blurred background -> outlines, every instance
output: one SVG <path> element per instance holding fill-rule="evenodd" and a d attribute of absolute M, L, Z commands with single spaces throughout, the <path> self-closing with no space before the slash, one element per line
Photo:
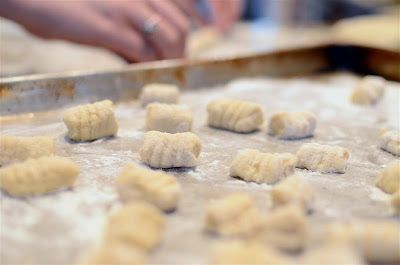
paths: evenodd
<path fill-rule="evenodd" d="M 315 45 L 326 42 L 335 42 L 352 43 L 396 50 L 400 51 L 400 0 L 244 0 L 240 18 L 226 35 L 219 34 L 212 27 L 194 29 L 186 43 L 186 56 L 192 58 L 215 58 L 229 56 L 239 56 L 245 54 L 275 50 L 290 47 L 297 47 L 305 45 Z M 21 26 L 9 20 L 0 19 L 0 76 L 11 76 L 29 74 L 87 70 L 106 70 L 121 67 L 129 63 L 124 59 L 106 49 L 78 44 L 60 40 L 46 40 L 36 37 L 29 33 Z"/>

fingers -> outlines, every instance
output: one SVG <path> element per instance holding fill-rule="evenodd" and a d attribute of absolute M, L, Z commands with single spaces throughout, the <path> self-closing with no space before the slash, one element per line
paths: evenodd
<path fill-rule="evenodd" d="M 202 16 L 197 12 L 195 2 L 197 1 L 193 0 L 172 0 L 172 2 L 176 4 L 176 6 L 180 8 L 182 12 L 183 12 L 189 17 L 190 17 L 196 26 L 203 26 L 207 24 L 207 22 L 206 18 Z"/>

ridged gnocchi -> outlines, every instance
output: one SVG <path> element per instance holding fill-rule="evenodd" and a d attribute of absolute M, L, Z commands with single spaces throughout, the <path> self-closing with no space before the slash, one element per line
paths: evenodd
<path fill-rule="evenodd" d="M 383 97 L 386 84 L 386 82 L 384 78 L 377 76 L 366 76 L 360 80 L 354 89 L 351 94 L 350 99 L 354 104 L 361 105 L 370 105 L 375 104 Z"/>
<path fill-rule="evenodd" d="M 207 107 L 208 115 L 208 125 L 212 127 L 219 128 L 241 133 L 248 133 L 256 130 L 260 127 L 263 122 L 263 114 L 261 106 L 257 103 L 246 101 L 231 99 L 218 99 L 209 103 Z"/>
<path fill-rule="evenodd" d="M 104 100 L 92 104 L 80 105 L 67 110 L 64 115 L 64 122 L 68 130 L 67 136 L 71 139 L 77 141 L 89 141 L 108 136 L 114 136 L 118 130 L 118 125 L 114 113 L 114 108 L 113 103 L 109 100 Z"/>
<path fill-rule="evenodd" d="M 394 155 L 400 156 L 400 132 L 395 130 L 389 131 L 385 129 L 381 132 L 379 139 L 379 143 L 378 146 L 382 149 Z"/>
<path fill-rule="evenodd" d="M 297 139 L 312 136 L 316 127 L 317 120 L 314 114 L 310 112 L 302 111 L 304 112 L 278 112 L 273 114 L 269 120 L 268 131 L 270 135 L 275 136 L 281 139 Z"/>
<path fill-rule="evenodd" d="M 26 196 L 47 194 L 62 188 L 72 187 L 79 173 L 79 167 L 74 162 L 67 158 L 55 156 L 46 156 L 34 159 L 29 159 L 23 162 L 12 164 L 6 167 L 0 169 L 0 185 L 3 190 L 14 196 Z"/>
<path fill-rule="evenodd" d="M 201 146 L 200 139 L 194 134 L 190 132 L 172 134 L 155 131 L 151 131 L 146 133 L 145 134 L 143 144 L 139 152 L 140 152 L 141 161 L 146 164 L 152 167 L 157 168 L 193 167 L 197 165 L 199 156 L 201 151 Z"/>
<path fill-rule="evenodd" d="M 313 171 L 324 173 L 344 173 L 346 169 L 348 160 L 350 156 L 349 151 L 345 148 L 338 146 L 323 145 L 315 143 L 304 143 L 297 152 L 297 156 L 298 160 L 297 165 L 298 168 L 304 168 Z"/>
<path fill-rule="evenodd" d="M 116 180 L 117 187 L 121 198 L 125 201 L 144 200 L 153 204 L 162 210 L 167 211 L 175 209 L 181 193 L 181 186 L 174 176 L 168 174 L 162 171 L 157 171 L 146 169 L 132 163 L 125 166 L 123 170 Z"/>
<path fill-rule="evenodd" d="M 13 163 L 23 161 L 29 158 L 37 158 L 42 156 L 46 156 L 53 155 L 55 151 L 55 143 L 54 138 L 45 136 L 35 136 L 31 137 L 13 136 L 4 135 L 0 137 L 0 165 L 2 166 Z"/>
<path fill-rule="evenodd" d="M 390 194 L 394 193 L 400 189 L 400 161 L 395 161 L 390 163 L 386 166 L 386 167 L 378 176 L 375 183 L 376 186 L 385 192 Z"/>
<path fill-rule="evenodd" d="M 294 171 L 297 160 L 295 155 L 288 153 L 263 153 L 257 150 L 251 149 L 245 149 L 238 152 L 231 165 L 230 170 L 230 177 L 237 177 L 246 181 L 253 181 L 259 183 L 263 183 L 272 184 L 294 173 Z"/>
<path fill-rule="evenodd" d="M 235 193 L 210 203 L 207 208 L 204 221 L 205 229 L 211 232 L 226 236 L 244 236 L 246 237 L 254 235 L 262 230 L 264 220 L 261 214 L 255 206 L 252 200 L 248 195 L 241 193 Z"/>
<path fill-rule="evenodd" d="M 153 103 L 147 105 L 146 124 L 147 130 L 151 130 L 172 133 L 187 132 L 192 130 L 193 116 L 191 110 L 187 107 L 183 105 Z"/>
<path fill-rule="evenodd" d="M 156 102 L 170 104 L 174 104 L 178 103 L 180 94 L 178 87 L 174 85 L 169 84 L 153 83 L 154 84 L 149 84 L 143 87 L 140 97 L 141 105 L 145 106 L 150 103 Z"/>

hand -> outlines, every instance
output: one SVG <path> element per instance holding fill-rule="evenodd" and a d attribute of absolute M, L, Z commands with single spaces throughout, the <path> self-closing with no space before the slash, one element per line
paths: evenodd
<path fill-rule="evenodd" d="M 221 32 L 226 33 L 240 17 L 243 7 L 243 0 L 209 0 L 213 18 L 213 23 Z"/>
<path fill-rule="evenodd" d="M 31 32 L 41 37 L 63 39 L 85 44 L 108 48 L 132 62 L 183 57 L 185 41 L 190 29 L 191 22 L 187 14 L 195 12 L 194 5 L 187 4 L 183 7 L 178 2 L 179 0 L 124 0 L 117 1 L 97 0 L 64 1 L 42 0 L 3 0 L 2 7 L 8 7 L 8 11 L 4 8 L 0 15 L 13 19 L 24 26 Z M 157 31 L 147 36 L 142 31 L 143 23 L 148 20 L 159 21 Z"/>

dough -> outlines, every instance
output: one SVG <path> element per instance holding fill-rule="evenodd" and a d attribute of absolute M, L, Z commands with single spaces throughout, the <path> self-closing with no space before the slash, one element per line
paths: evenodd
<path fill-rule="evenodd" d="M 210 203 L 206 210 L 205 221 L 204 221 L 206 230 L 215 233 L 226 236 L 244 236 L 246 237 L 254 235 L 262 230 L 264 218 L 255 206 L 251 198 L 247 195 L 243 193 L 234 193 L 216 201 Z"/>
<path fill-rule="evenodd" d="M 319 172 L 324 173 L 344 173 L 346 169 L 347 164 L 350 154 L 348 150 L 344 148 L 337 146 L 323 145 L 315 143 L 304 143 L 300 148 L 297 153 L 298 160 L 297 165 L 298 168 L 305 168 L 310 170 Z"/>
<path fill-rule="evenodd" d="M 400 214 L 400 190 L 399 190 L 391 196 L 391 204 L 394 210 L 394 211 L 396 214 Z"/>
<path fill-rule="evenodd" d="M 267 242 L 267 244 L 272 245 L 285 250 L 298 250 L 304 248 L 309 239 L 309 226 L 307 218 L 303 209 L 297 205 L 287 205 L 275 209 L 266 216 L 265 225 L 265 229 L 261 234 L 263 241 Z"/>
<path fill-rule="evenodd" d="M 220 243 L 215 249 L 213 255 L 213 264 L 218 265 L 235 265 L 233 264 L 242 265 L 276 265 L 295 264 L 290 262 L 290 259 L 272 248 L 262 244 L 254 242 L 241 241 L 235 240 L 237 241 L 229 241 Z"/>
<path fill-rule="evenodd" d="M 78 141 L 89 141 L 108 136 L 112 136 L 116 134 L 118 130 L 118 125 L 115 118 L 113 104 L 109 99 L 91 104 L 81 105 L 67 110 L 64 116 L 64 122 L 68 129 L 68 137 L 73 140 Z"/>
<path fill-rule="evenodd" d="M 359 105 L 370 105 L 375 104 L 383 97 L 386 84 L 385 79 L 381 77 L 377 76 L 366 76 L 360 80 L 352 92 L 350 98 L 353 103 Z"/>
<path fill-rule="evenodd" d="M 337 244 L 326 244 L 322 246 L 312 249 L 305 253 L 300 259 L 300 264 L 309 265 L 318 265 L 322 264 L 327 265 L 367 265 L 360 254 L 355 248 L 344 243 L 339 243 Z"/>
<path fill-rule="evenodd" d="M 395 155 L 400 156 L 400 132 L 392 130 L 393 131 L 387 131 L 385 128 L 381 133 L 379 139 L 379 144 L 378 144 L 380 148 Z"/>
<path fill-rule="evenodd" d="M 263 183 L 272 184 L 292 174 L 293 174 L 297 160 L 295 156 L 289 153 L 263 153 L 253 149 L 245 149 L 239 151 L 232 163 L 230 169 L 230 176 L 240 178 L 246 181 L 253 181 L 259 183 Z"/>
<path fill-rule="evenodd" d="M 164 231 L 165 223 L 163 215 L 158 209 L 151 205 L 146 203 L 128 203 L 111 216 L 106 227 L 104 242 L 107 242 L 111 244 L 120 243 L 124 243 L 145 251 L 149 251 L 156 247 L 160 242 Z"/>
<path fill-rule="evenodd" d="M 79 167 L 74 162 L 67 158 L 55 156 L 45 156 L 34 159 L 29 159 L 23 162 L 13 164 L 0 169 L 0 184 L 2 189 L 3 189 L 13 196 L 21 196 L 40 195 L 52 192 L 62 188 L 72 187 L 79 173 Z"/>
<path fill-rule="evenodd" d="M 280 206 L 290 204 L 296 204 L 300 206 L 305 210 L 310 209 L 312 204 L 314 200 L 314 191 L 311 185 L 301 179 L 297 176 L 290 176 L 280 182 L 272 188 L 271 193 L 273 204 L 276 206 Z"/>
<path fill-rule="evenodd" d="M 193 119 L 190 109 L 182 105 L 152 103 L 147 106 L 146 124 L 147 130 L 152 130 L 171 133 L 177 133 L 191 131 Z"/>
<path fill-rule="evenodd" d="M 400 161 L 394 161 L 389 164 L 386 167 L 379 175 L 376 180 L 376 181 L 375 185 L 379 188 L 385 192 L 390 194 L 394 193 L 400 189 Z"/>
<path fill-rule="evenodd" d="M 297 139 L 312 136 L 315 129 L 317 120 L 314 114 L 309 112 L 277 112 L 272 115 L 269 121 L 269 127 L 268 125 L 269 133 L 272 135 L 282 139 Z"/>
<path fill-rule="evenodd" d="M 400 242 L 399 238 L 400 234 L 400 228 L 398 222 L 382 220 L 376 220 L 374 221 L 355 221 L 348 223 L 332 223 L 327 226 L 326 231 L 326 238 L 327 242 L 337 243 L 338 242 L 347 242 L 358 249 L 362 254 L 364 258 L 373 263 L 393 263 L 400 262 Z"/>
<path fill-rule="evenodd" d="M 128 244 L 115 242 L 109 243 L 105 242 L 100 248 L 96 250 L 85 264 L 88 265 L 101 265 L 99 264 L 106 265 L 144 265 L 148 264 L 146 254 L 141 250 L 135 247 Z"/>
<path fill-rule="evenodd" d="M 53 138 L 45 136 L 24 137 L 18 136 L 9 136 L 5 135 L 0 137 L 0 165 L 3 166 L 11 163 L 20 162 L 25 160 L 29 158 L 37 158 L 43 156 L 48 156 L 54 154 L 55 146 L 55 142 Z"/>
<path fill-rule="evenodd" d="M 259 104 L 247 101 L 238 100 L 232 99 L 219 99 L 213 101 L 209 103 L 207 107 L 208 115 L 208 125 L 216 128 L 220 128 L 230 130 L 235 132 L 244 133 L 248 133 L 257 130 L 263 122 L 263 114 L 261 106 Z"/>
<path fill-rule="evenodd" d="M 152 167 L 157 168 L 193 167 L 197 165 L 199 156 L 201 151 L 201 146 L 200 139 L 194 134 L 190 132 L 172 134 L 155 131 L 150 131 L 145 134 L 144 141 L 140 151 L 141 161 L 146 164 Z"/>
<path fill-rule="evenodd" d="M 167 211 L 175 209 L 181 193 L 181 187 L 174 176 L 168 174 L 161 171 L 156 171 L 143 168 L 132 163 L 125 166 L 123 170 L 116 180 L 119 193 L 123 201 L 144 200 L 153 204 L 162 210 Z"/>
<path fill-rule="evenodd" d="M 145 106 L 150 103 L 156 102 L 170 104 L 174 104 L 178 103 L 180 94 L 179 91 L 178 87 L 174 85 L 168 84 L 152 83 L 154 84 L 149 84 L 143 87 L 142 92 L 140 96 L 140 100 L 143 106 Z"/>

